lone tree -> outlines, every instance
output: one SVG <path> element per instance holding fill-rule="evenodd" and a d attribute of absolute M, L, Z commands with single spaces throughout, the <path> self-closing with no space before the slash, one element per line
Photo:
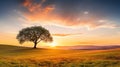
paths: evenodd
<path fill-rule="evenodd" d="M 19 32 L 19 33 L 16 38 L 16 40 L 17 38 L 20 44 L 21 44 L 25 42 L 25 41 L 29 41 L 34 43 L 34 48 L 36 48 L 37 44 L 41 41 L 48 42 L 52 42 L 53 40 L 51 35 L 48 30 L 44 28 L 41 26 L 31 26 L 33 27 L 28 27 L 23 29 L 20 31 Z"/>

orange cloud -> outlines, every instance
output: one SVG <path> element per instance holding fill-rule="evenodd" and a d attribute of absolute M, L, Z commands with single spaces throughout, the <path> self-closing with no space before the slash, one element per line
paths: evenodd
<path fill-rule="evenodd" d="M 33 0 L 26 0 L 23 2 L 23 6 L 27 8 L 30 12 L 35 12 L 37 10 L 41 10 L 40 7 L 41 9 L 42 5 L 45 1 L 46 0 L 42 0 L 39 4 L 33 2 Z"/>
<path fill-rule="evenodd" d="M 33 0 L 26 0 L 23 2 L 23 6 L 30 12 L 23 12 L 23 14 L 26 20 L 27 19 L 29 21 L 33 21 L 31 22 L 38 21 L 42 21 L 47 19 L 45 18 L 50 19 L 50 14 L 54 9 L 54 5 L 51 4 L 44 7 L 42 6 L 44 2 L 45 4 L 46 0 L 42 0 L 41 2 L 37 3 L 33 2 Z"/>
<path fill-rule="evenodd" d="M 37 3 L 33 2 L 33 0 L 25 0 L 23 4 L 23 6 L 30 12 L 23 12 L 23 15 L 25 19 L 29 22 L 35 22 L 45 24 L 54 24 L 73 27 L 79 26 L 77 27 L 81 26 L 85 26 L 89 28 L 97 28 L 102 27 L 106 28 L 104 27 L 109 28 L 113 28 L 117 27 L 117 25 L 112 23 L 111 21 L 106 21 L 106 18 L 105 20 L 100 16 L 96 16 L 92 15 L 90 16 L 85 16 L 90 14 L 79 15 L 81 16 L 78 15 L 68 14 L 67 15 L 69 16 L 66 16 L 62 15 L 62 16 L 56 13 L 54 13 L 55 7 L 55 5 L 53 4 L 48 4 L 45 6 L 43 6 L 45 2 L 46 4 L 47 0 L 41 0 L 41 2 Z"/>
<path fill-rule="evenodd" d="M 72 34 L 70 34 L 51 34 L 54 36 L 68 36 Z"/>
<path fill-rule="evenodd" d="M 51 34 L 54 36 L 67 36 L 78 35 L 82 33 L 77 33 L 75 34 Z"/>

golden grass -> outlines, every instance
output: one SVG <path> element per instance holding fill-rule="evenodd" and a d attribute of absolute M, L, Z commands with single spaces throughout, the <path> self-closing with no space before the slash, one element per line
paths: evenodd
<path fill-rule="evenodd" d="M 120 63 L 120 48 L 116 49 L 102 50 L 65 50 L 49 49 L 36 49 L 24 47 L 11 46 L 5 45 L 0 45 L 0 67 L 7 67 L 11 66 L 14 67 L 14 64 L 17 67 L 117 67 L 117 66 L 119 67 Z"/>

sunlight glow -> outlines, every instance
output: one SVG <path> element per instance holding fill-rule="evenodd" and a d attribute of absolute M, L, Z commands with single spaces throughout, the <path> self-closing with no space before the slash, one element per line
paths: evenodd
<path fill-rule="evenodd" d="M 52 42 L 50 45 L 50 47 L 54 47 L 58 45 L 57 44 L 56 42 Z"/>

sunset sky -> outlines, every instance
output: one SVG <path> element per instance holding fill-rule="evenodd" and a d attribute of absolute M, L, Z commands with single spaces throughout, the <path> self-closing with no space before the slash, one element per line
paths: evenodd
<path fill-rule="evenodd" d="M 84 45 L 120 45 L 120 0 L 1 0 L 0 3 L 0 43 L 3 44 L 16 45 L 20 46 L 19 42 L 16 40 L 16 36 L 21 29 L 26 27 L 33 26 L 38 26 L 40 25 L 44 27 L 49 30 L 52 35 L 54 40 L 53 42 L 57 44 L 57 46 L 65 46 Z M 38 46 L 48 46 L 51 44 L 42 42 L 38 44 L 40 45 Z M 22 45 L 26 45 L 29 46 L 33 44 L 34 43 L 27 42 Z"/>

